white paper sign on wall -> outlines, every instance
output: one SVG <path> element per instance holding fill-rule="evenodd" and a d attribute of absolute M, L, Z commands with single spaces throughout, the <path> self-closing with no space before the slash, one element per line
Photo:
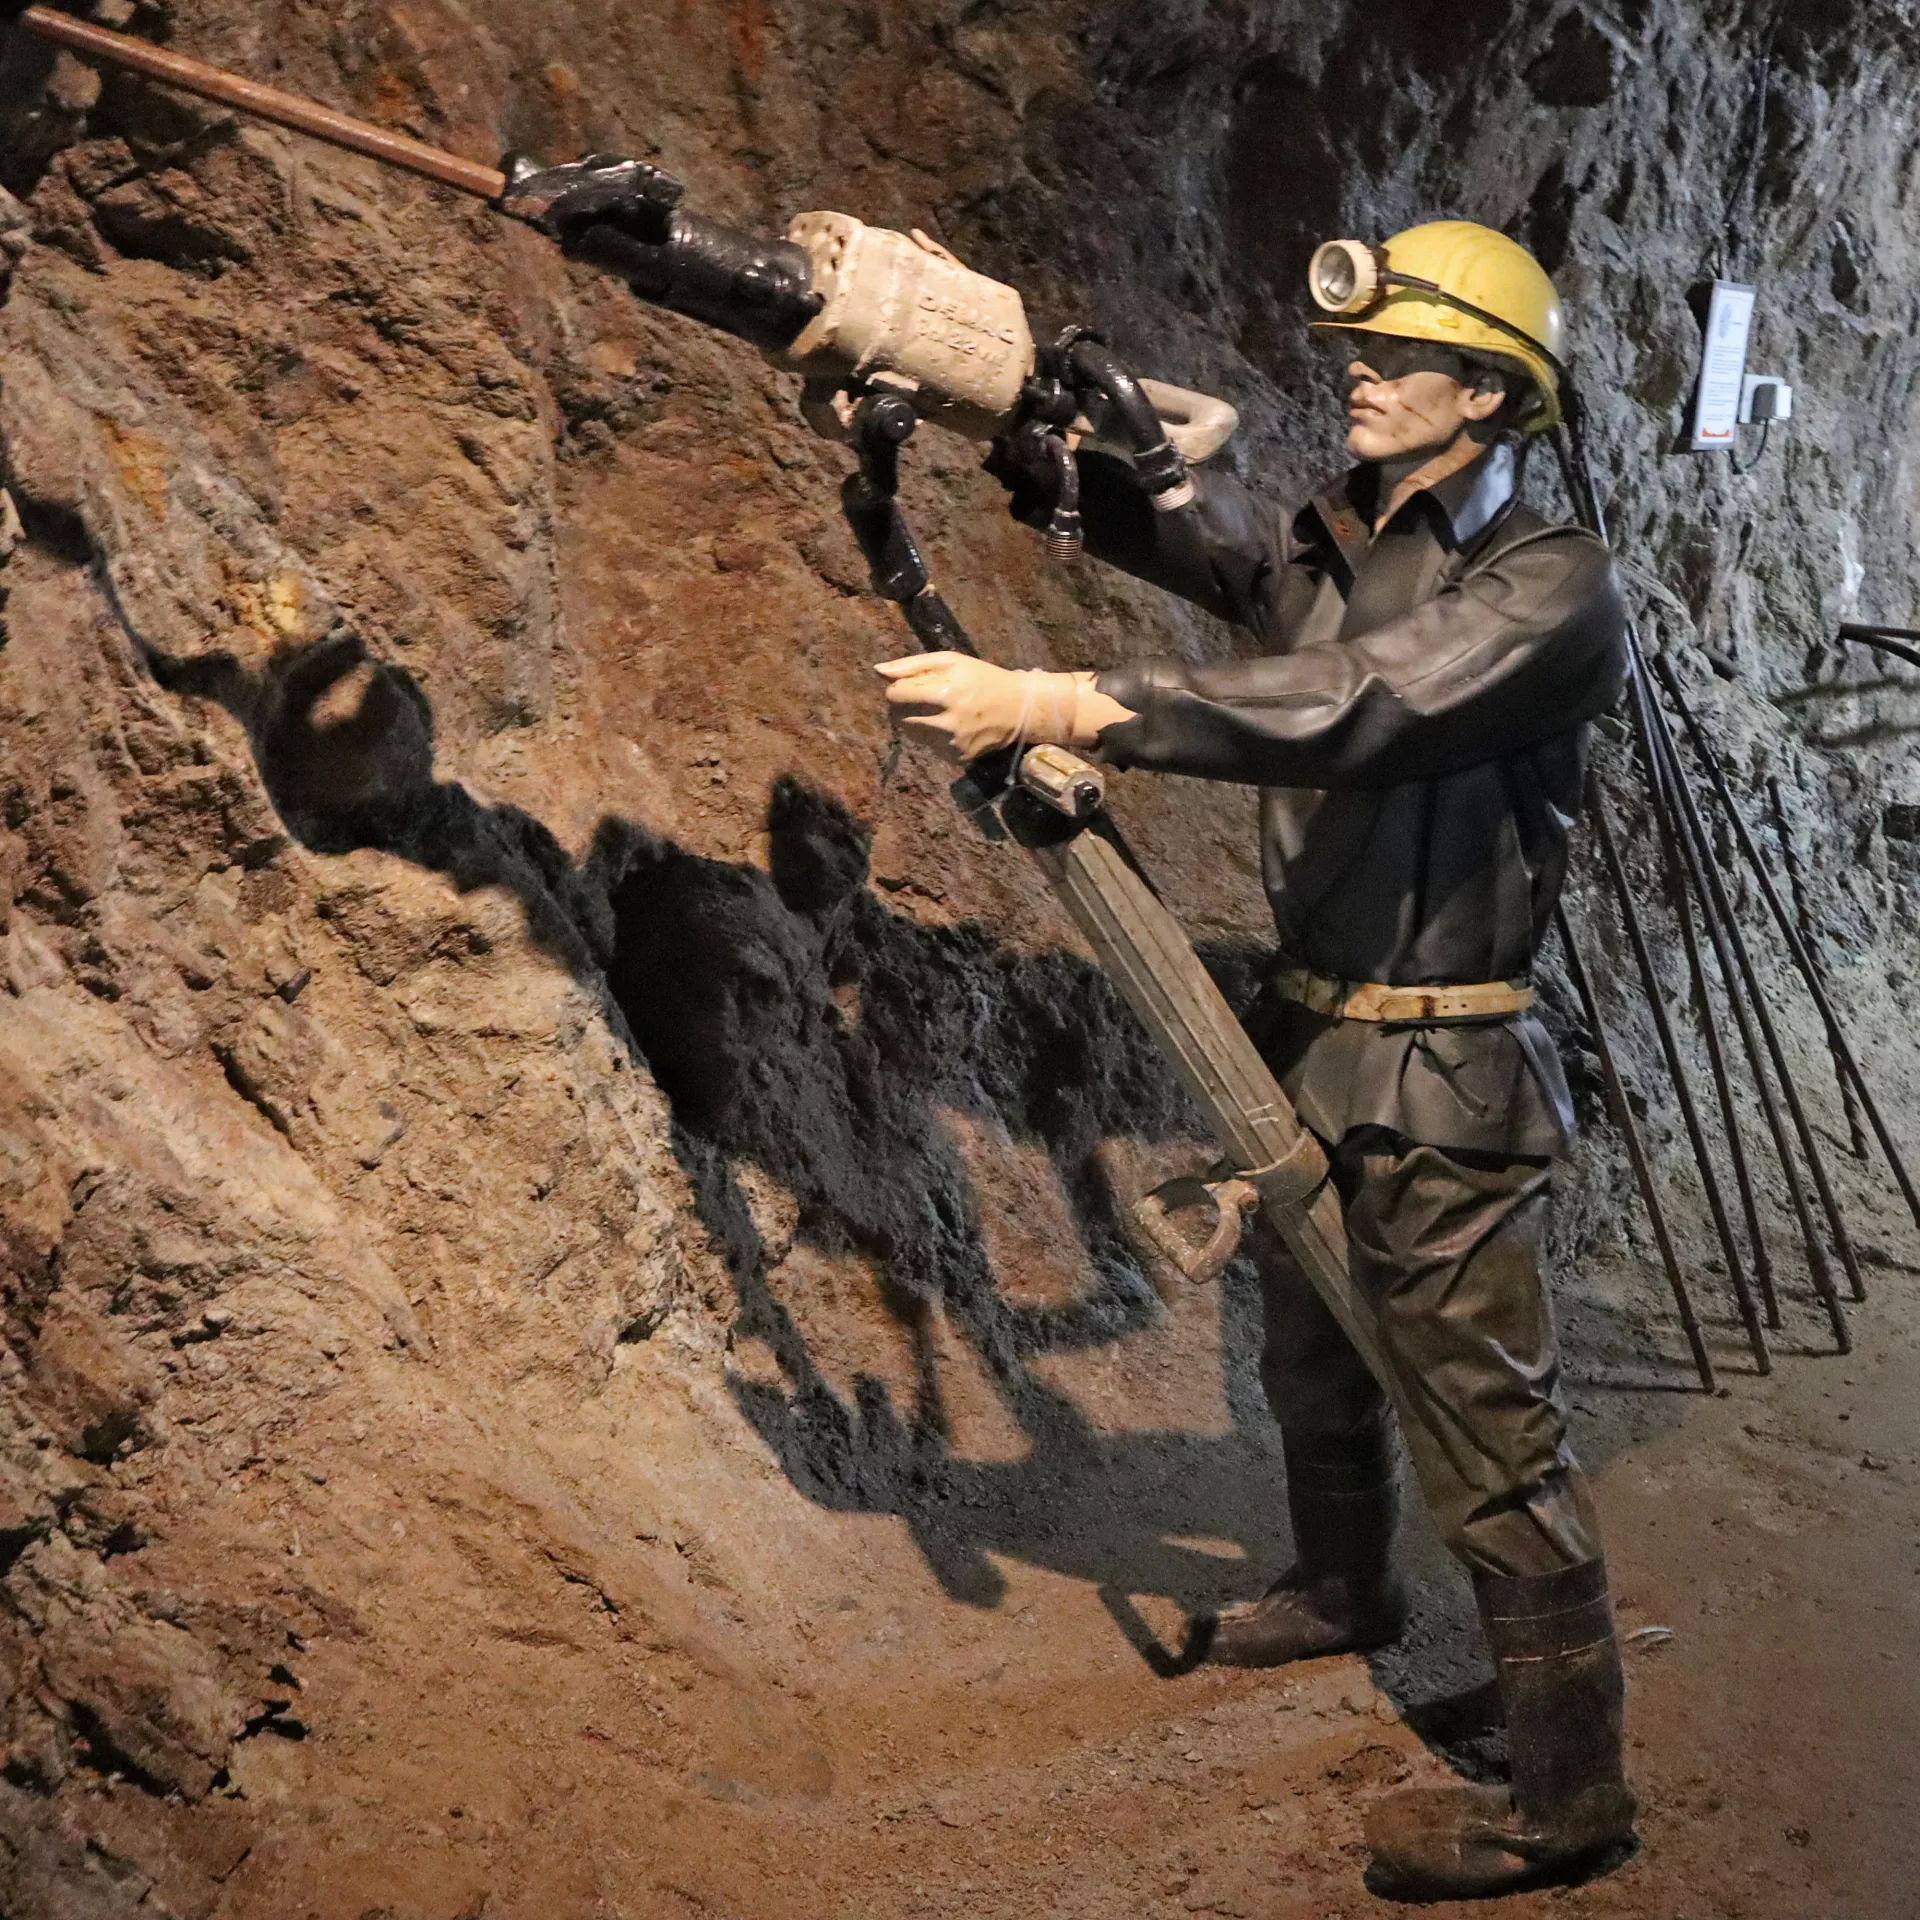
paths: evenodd
<path fill-rule="evenodd" d="M 1713 285 L 1707 320 L 1703 365 L 1696 400 L 1691 446 L 1694 451 L 1729 450 L 1735 445 L 1756 293 L 1751 286 L 1719 281 Z"/>

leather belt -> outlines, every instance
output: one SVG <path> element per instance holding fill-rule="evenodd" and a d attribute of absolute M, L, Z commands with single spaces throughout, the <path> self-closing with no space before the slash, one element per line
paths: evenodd
<path fill-rule="evenodd" d="M 1500 1018 L 1528 1011 L 1534 1003 L 1534 988 L 1502 981 L 1410 987 L 1336 980 L 1302 969 L 1279 969 L 1271 976 L 1274 989 L 1283 997 L 1326 1017 L 1398 1024 L 1424 1024 L 1444 1021 Z"/>

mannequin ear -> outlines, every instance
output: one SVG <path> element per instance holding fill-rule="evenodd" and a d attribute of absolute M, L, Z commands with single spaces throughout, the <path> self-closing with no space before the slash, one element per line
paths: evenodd
<path fill-rule="evenodd" d="M 1493 418 L 1507 404 L 1508 396 L 1504 386 L 1497 378 L 1483 380 L 1463 398 L 1462 407 L 1467 419 L 1475 423 L 1483 423 Z"/>

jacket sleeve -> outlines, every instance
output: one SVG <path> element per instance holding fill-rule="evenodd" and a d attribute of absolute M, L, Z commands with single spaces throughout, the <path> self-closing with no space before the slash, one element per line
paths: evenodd
<path fill-rule="evenodd" d="M 1558 528 L 1524 538 L 1488 557 L 1460 580 L 1391 622 L 1349 639 L 1309 644 L 1283 656 L 1207 665 L 1160 658 L 1101 673 L 1096 685 L 1138 717 L 1103 730 L 1098 746 L 1114 764 L 1266 786 L 1342 789 L 1380 787 L 1439 777 L 1518 751 L 1598 716 L 1615 703 L 1626 681 L 1625 616 L 1610 554 L 1601 543 L 1577 529 Z"/>
<path fill-rule="evenodd" d="M 1236 625 L 1256 626 L 1262 595 L 1290 555 L 1290 522 L 1231 476 L 1202 467 L 1191 470 L 1196 495 L 1192 505 L 1169 512 L 1156 512 L 1123 460 L 1088 452 L 1078 457 L 1085 550 L 1094 557 L 1175 594 Z"/>

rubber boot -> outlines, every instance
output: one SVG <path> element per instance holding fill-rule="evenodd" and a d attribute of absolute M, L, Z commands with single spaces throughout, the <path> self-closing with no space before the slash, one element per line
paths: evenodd
<path fill-rule="evenodd" d="M 1257 1668 L 1379 1646 L 1397 1637 L 1405 1623 L 1407 1599 L 1389 1564 L 1398 1504 L 1391 1429 L 1382 1421 L 1356 1435 L 1327 1438 L 1282 1434 L 1296 1562 L 1262 1598 L 1195 1621 L 1192 1643 L 1203 1659 L 1218 1664 Z"/>
<path fill-rule="evenodd" d="M 1632 1848 L 1635 1802 L 1623 1773 L 1623 1677 L 1602 1559 L 1560 1573 L 1523 1577 L 1476 1576 L 1477 1595 L 1507 1720 L 1512 1767 L 1511 1789 L 1459 1785 L 1401 1790 L 1369 1809 L 1365 1834 L 1374 1859 L 1368 1882 L 1377 1893 L 1414 1900 L 1489 1896 L 1583 1876 Z"/>

